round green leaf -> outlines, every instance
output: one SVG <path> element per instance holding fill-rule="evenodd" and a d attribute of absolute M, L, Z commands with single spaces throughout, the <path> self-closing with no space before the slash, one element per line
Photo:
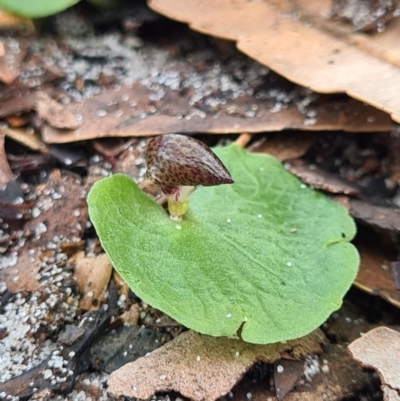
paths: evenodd
<path fill-rule="evenodd" d="M 15 14 L 18 15 L 29 18 L 39 18 L 49 16 L 61 11 L 79 2 L 81 0 L 0 0 L 0 8 Z"/>
<path fill-rule="evenodd" d="M 269 343 L 301 337 L 321 325 L 332 312 L 338 309 L 357 272 L 359 258 L 356 249 L 348 242 L 355 236 L 355 225 L 345 209 L 314 190 L 308 188 L 284 169 L 280 163 L 272 157 L 247 153 L 236 145 L 215 150 L 232 175 L 235 184 L 197 189 L 191 198 L 189 212 L 181 223 L 171 221 L 164 209 L 147 197 L 130 178 L 122 175 L 114 175 L 95 184 L 88 197 L 89 213 L 103 246 L 115 268 L 135 293 L 150 305 L 161 310 L 184 325 L 202 333 L 217 336 L 234 335 L 242 325 L 241 335 L 244 340 L 253 343 Z"/>

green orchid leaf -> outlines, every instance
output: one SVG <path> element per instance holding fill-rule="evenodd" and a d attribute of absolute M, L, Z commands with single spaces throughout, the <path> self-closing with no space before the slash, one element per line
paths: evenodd
<path fill-rule="evenodd" d="M 32 18 L 39 18 L 44 17 L 55 14 L 79 2 L 81 0 L 0 0 L 0 8 L 12 13 L 23 17 Z"/>
<path fill-rule="evenodd" d="M 240 335 L 245 341 L 264 344 L 301 337 L 322 324 L 332 312 L 338 309 L 357 272 L 359 257 L 355 247 L 348 242 L 355 236 L 355 224 L 345 209 L 318 192 L 308 188 L 283 168 L 279 162 L 270 156 L 250 154 L 234 144 L 214 151 L 230 171 L 235 184 L 198 188 L 191 198 L 189 211 L 180 223 L 171 221 L 163 208 L 147 197 L 131 179 L 123 175 L 115 175 L 95 183 L 88 197 L 89 213 L 103 246 L 113 265 L 134 292 L 147 303 L 164 312 L 182 324 L 201 333 L 216 336 L 235 335 L 241 327 Z"/>

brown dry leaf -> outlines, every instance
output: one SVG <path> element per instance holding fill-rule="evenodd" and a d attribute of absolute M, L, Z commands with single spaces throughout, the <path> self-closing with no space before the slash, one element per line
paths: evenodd
<path fill-rule="evenodd" d="M 79 303 L 80 308 L 86 311 L 91 310 L 97 310 L 100 306 L 104 299 L 104 295 L 111 277 L 112 271 L 112 266 L 106 254 L 102 254 L 92 258 L 87 258 L 77 259 L 75 263 L 74 275 L 81 294 L 81 297 Z"/>
<path fill-rule="evenodd" d="M 363 367 L 375 369 L 380 377 L 382 383 L 381 387 L 384 393 L 385 401 L 400 400 L 400 333 L 386 327 L 379 327 L 370 331 L 349 345 L 348 349 L 353 358 L 359 362 Z"/>
<path fill-rule="evenodd" d="M 4 147 L 4 143 L 5 135 L 3 131 L 0 131 L 0 191 L 4 190 L 4 189 L 10 182 L 14 180 L 14 176 L 12 171 L 8 163 L 8 162 Z"/>
<path fill-rule="evenodd" d="M 21 144 L 34 151 L 39 151 L 45 154 L 48 150 L 45 144 L 37 137 L 33 131 L 29 129 L 7 128 L 2 128 L 1 130 L 5 136 Z"/>
<path fill-rule="evenodd" d="M 27 46 L 27 41 L 23 40 L 18 40 L 12 45 L 8 42 L 0 42 L 2 45 L 3 55 L 0 56 L 0 81 L 8 85 L 12 84 L 16 80 L 20 73 L 21 69 L 21 63 L 24 58 L 26 54 Z"/>
<path fill-rule="evenodd" d="M 164 87 L 165 93 L 162 99 L 156 103 L 152 100 L 157 94 L 140 83 L 136 83 L 130 87 L 125 87 L 118 90 L 108 91 L 79 104 L 64 105 L 64 110 L 75 116 L 81 116 L 83 122 L 76 130 L 59 130 L 45 123 L 42 129 L 43 140 L 48 143 L 64 143 L 106 137 L 145 136 L 175 132 L 190 133 L 202 132 L 226 134 L 248 132 L 280 131 L 287 128 L 315 131 L 320 130 L 342 130 L 350 132 L 390 131 L 391 127 L 390 119 L 387 115 L 360 102 L 349 99 L 338 101 L 320 101 L 316 107 L 317 115 L 313 124 L 308 125 L 305 116 L 293 104 L 278 112 L 272 112 L 264 100 L 244 95 L 227 104 L 217 112 L 205 111 L 203 116 L 191 116 L 196 110 L 190 103 L 190 94 Z M 250 104 L 257 108 L 257 114 L 253 117 L 249 117 L 244 114 Z M 232 108 L 236 110 L 234 114 L 229 113 Z"/>
<path fill-rule="evenodd" d="M 64 106 L 54 100 L 48 95 L 44 92 L 37 92 L 35 106 L 38 116 L 48 123 L 50 126 L 61 129 L 74 129 L 78 127 L 80 123 L 70 111 Z"/>
<path fill-rule="evenodd" d="M 3 10 L 0 10 L 0 28 L 5 29 L 11 29 L 9 28 L 18 29 L 22 29 L 24 28 L 31 32 L 34 32 L 34 26 L 31 20 L 26 18 L 20 17 L 14 14 L 9 13 Z"/>
<path fill-rule="evenodd" d="M 349 211 L 352 216 L 368 225 L 379 229 L 396 233 L 400 232 L 400 208 L 391 208 L 378 206 L 359 200 L 351 199 L 349 202 Z"/>
<path fill-rule="evenodd" d="M 285 132 L 280 134 L 280 135 L 261 143 L 252 145 L 248 150 L 257 153 L 266 153 L 273 156 L 282 162 L 287 160 L 296 159 L 304 155 L 311 147 L 315 142 L 317 138 L 317 135 L 313 133 L 299 133 Z"/>
<path fill-rule="evenodd" d="M 309 363 L 311 369 L 307 369 L 307 363 L 302 364 L 303 377 L 297 383 L 294 389 L 284 397 L 284 401 L 314 401 L 318 400 L 337 401 L 341 401 L 345 399 L 350 399 L 356 394 L 362 394 L 369 383 L 369 373 L 363 370 L 351 357 L 347 352 L 345 347 L 339 344 L 328 344 L 324 349 L 323 353 L 318 360 L 314 357 L 313 362 Z M 224 400 L 241 401 L 250 399 L 256 401 L 276 401 L 275 393 L 271 386 L 269 380 L 258 380 L 256 384 L 251 378 L 245 378 L 233 388 L 229 397 L 225 397 Z M 274 364 L 282 364 L 283 360 L 279 360 Z M 286 369 L 280 375 L 285 375 Z"/>
<path fill-rule="evenodd" d="M 33 232 L 35 246 L 47 245 L 49 241 L 57 240 L 63 242 L 79 242 L 83 235 L 88 216 L 86 198 L 86 190 L 81 181 L 81 177 L 66 172 L 62 174 L 59 170 L 54 170 L 50 175 L 46 183 L 37 187 L 35 191 L 38 198 L 34 210 L 35 218 L 26 223 L 25 228 Z"/>
<path fill-rule="evenodd" d="M 120 316 L 121 320 L 125 323 L 133 326 L 137 324 L 139 320 L 140 314 L 140 308 L 139 304 L 135 303 L 136 304 L 132 304 L 130 308 Z"/>
<path fill-rule="evenodd" d="M 149 0 L 148 3 L 153 10 L 176 20 L 189 23 L 192 28 L 201 32 L 219 37 L 236 41 L 238 49 L 290 80 L 320 93 L 333 93 L 344 92 L 353 97 L 389 113 L 395 121 L 400 122 L 400 58 L 398 50 L 398 34 L 400 23 L 399 19 L 392 21 L 385 32 L 372 35 L 352 32 L 351 25 L 329 20 L 330 0 L 290 0 L 265 2 L 241 0 L 220 0 L 217 9 L 213 0 Z"/>
<path fill-rule="evenodd" d="M 282 359 L 274 362 L 274 368 L 273 372 L 274 384 L 277 398 L 280 401 L 290 392 L 298 381 L 304 374 L 304 364 L 302 361 L 288 360 Z"/>
<path fill-rule="evenodd" d="M 383 251 L 377 247 L 371 246 L 357 246 L 361 259 L 360 269 L 354 283 L 355 286 L 372 295 L 378 295 L 394 305 L 400 308 L 400 292 L 396 290 L 392 274 L 390 270 L 390 260 L 393 260 L 395 255 Z"/>
<path fill-rule="evenodd" d="M 292 160 L 292 161 L 285 163 L 285 168 L 304 182 L 312 187 L 326 191 L 335 194 L 340 194 L 355 195 L 359 193 L 358 189 L 353 185 L 334 175 L 328 173 L 313 165 L 308 165 L 302 160 Z"/>
<path fill-rule="evenodd" d="M 0 118 L 3 118 L 17 115 L 21 113 L 27 112 L 34 109 L 36 100 L 36 93 L 28 93 L 30 94 L 25 94 L 21 96 L 14 96 L 9 99 L 4 101 L 0 103 Z"/>
<path fill-rule="evenodd" d="M 193 400 L 214 400 L 228 393 L 235 384 L 255 362 L 262 361 L 271 363 L 280 358 L 282 352 L 290 351 L 295 358 L 321 352 L 320 345 L 325 342 L 325 337 L 319 329 L 302 338 L 282 343 L 263 345 L 250 344 L 239 340 L 217 337 L 206 336 L 190 331 L 183 333 L 173 340 L 150 354 L 124 366 L 111 374 L 108 384 L 108 389 L 111 395 L 117 398 L 121 396 L 146 399 L 158 391 L 176 391 Z"/>
<path fill-rule="evenodd" d="M 39 258 L 37 253 L 29 253 L 26 252 L 19 256 L 18 255 L 17 263 L 13 266 L 9 266 L 1 271 L 1 277 L 6 283 L 8 291 L 12 293 L 23 292 L 33 292 L 40 289 L 41 285 L 35 277 L 39 271 L 41 266 L 41 261 Z"/>

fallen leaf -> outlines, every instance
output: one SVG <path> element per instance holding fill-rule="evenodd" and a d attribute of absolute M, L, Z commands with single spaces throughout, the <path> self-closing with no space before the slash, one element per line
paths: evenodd
<path fill-rule="evenodd" d="M 66 325 L 64 330 L 61 334 L 58 339 L 59 342 L 66 345 L 71 345 L 75 342 L 80 338 L 82 337 L 85 332 L 85 330 L 81 327 L 68 324 L 70 325 Z"/>
<path fill-rule="evenodd" d="M 290 392 L 298 381 L 304 374 L 304 362 L 293 360 L 288 360 L 282 359 L 274 362 L 273 370 L 274 384 L 277 398 L 280 401 Z"/>
<path fill-rule="evenodd" d="M 381 207 L 361 200 L 350 199 L 348 209 L 351 215 L 356 219 L 374 228 L 396 233 L 400 232 L 400 209 L 398 208 Z"/>
<path fill-rule="evenodd" d="M 344 92 L 353 97 L 389 113 L 395 121 L 400 122 L 400 101 L 398 95 L 400 88 L 400 61 L 397 36 L 400 20 L 393 20 L 385 32 L 373 35 L 352 32 L 350 25 L 329 20 L 330 0 L 306 0 L 288 1 L 250 2 L 246 0 L 220 0 L 216 9 L 212 0 L 201 1 L 173 0 L 149 0 L 148 4 L 153 10 L 176 20 L 189 23 L 192 28 L 203 33 L 236 41 L 238 49 L 290 80 L 320 93 L 337 93 Z"/>
<path fill-rule="evenodd" d="M 17 40 L 16 38 L 15 42 L 6 41 L 2 42 L 3 54 L 0 58 L 0 81 L 8 85 L 12 84 L 16 79 L 19 75 L 21 70 L 21 63 L 25 56 L 27 47 L 27 42 L 24 40 Z"/>
<path fill-rule="evenodd" d="M 314 165 L 308 165 L 304 160 L 292 160 L 292 161 L 285 163 L 285 168 L 304 182 L 314 188 L 323 190 L 335 194 L 340 194 L 355 195 L 359 193 L 359 191 L 357 187 L 335 175 L 328 173 Z"/>
<path fill-rule="evenodd" d="M 105 137 L 118 137 L 147 136 L 174 132 L 191 133 L 201 132 L 227 134 L 249 132 L 280 131 L 284 129 L 319 130 L 341 130 L 352 132 L 389 131 L 391 127 L 390 119 L 386 114 L 351 99 L 318 102 L 315 108 L 317 115 L 313 124 L 308 124 L 306 116 L 300 112 L 296 106 L 292 104 L 278 112 L 273 112 L 265 100 L 246 95 L 227 101 L 221 109 L 200 111 L 193 104 L 190 92 L 186 94 L 168 87 L 163 88 L 165 95 L 155 104 L 151 99 L 157 96 L 157 91 L 149 89 L 140 83 L 136 83 L 130 87 L 105 92 L 79 104 L 71 104 L 63 107 L 69 113 L 82 119 L 82 123 L 76 130 L 61 130 L 44 123 L 42 129 L 42 138 L 47 143 L 63 143 Z M 249 103 L 257 109 L 257 113 L 253 112 L 253 118 L 246 115 Z M 369 122 L 367 116 L 374 116 Z M 232 108 L 236 113 L 229 112 Z"/>
<path fill-rule="evenodd" d="M 132 326 L 137 325 L 140 315 L 140 309 L 139 304 L 136 303 L 131 305 L 129 309 L 120 316 L 121 320 L 125 323 Z"/>
<path fill-rule="evenodd" d="M 379 327 L 370 331 L 349 345 L 348 349 L 353 358 L 361 364 L 365 368 L 371 368 L 377 371 L 382 383 L 382 389 L 386 400 L 396 400 L 400 399 L 400 333 L 386 327 Z"/>
<path fill-rule="evenodd" d="M 39 139 L 31 129 L 6 128 L 1 129 L 5 136 L 25 146 L 30 149 L 35 151 L 39 151 L 46 154 L 47 149 L 46 145 Z"/>
<path fill-rule="evenodd" d="M 26 223 L 25 228 L 33 232 L 35 246 L 47 245 L 49 241 L 72 242 L 79 242 L 83 235 L 88 216 L 87 214 L 86 191 L 80 177 L 70 173 L 64 172 L 63 174 L 58 170 L 54 170 L 50 175 L 46 183 L 38 186 L 35 190 L 37 198 L 36 204 L 32 211 L 33 215 L 33 219 Z"/>
<path fill-rule="evenodd" d="M 4 143 L 5 135 L 3 131 L 0 131 L 0 191 L 3 191 L 10 182 L 14 180 L 14 176 L 8 162 L 6 152 L 5 154 Z"/>
<path fill-rule="evenodd" d="M 3 29 L 19 29 L 26 28 L 29 32 L 34 32 L 34 26 L 31 20 L 29 19 L 23 18 L 16 15 L 8 12 L 4 10 L 0 10 L 0 27 Z"/>
<path fill-rule="evenodd" d="M 39 117 L 48 123 L 50 126 L 61 129 L 74 129 L 78 127 L 80 123 L 70 111 L 64 106 L 54 100 L 48 95 L 44 92 L 37 92 L 36 95 L 35 107 Z"/>
<path fill-rule="evenodd" d="M 311 401 L 320 400 L 339 401 L 350 398 L 355 394 L 360 395 L 370 392 L 372 387 L 371 382 L 371 374 L 360 367 L 350 356 L 346 351 L 345 347 L 339 344 L 328 344 L 319 358 L 308 358 L 306 362 L 301 364 L 302 372 L 302 376 L 295 386 L 284 398 L 285 401 Z M 255 384 L 255 380 L 250 377 L 244 379 L 235 386 L 229 395 L 223 400 L 241 401 L 248 399 L 259 401 L 271 401 L 276 399 L 274 392 L 271 388 L 269 377 L 258 380 Z M 284 360 L 280 360 L 274 363 L 275 366 L 281 364 Z M 285 374 L 286 370 L 285 368 L 281 375 Z M 310 375 L 311 371 L 315 374 Z"/>
<path fill-rule="evenodd" d="M 104 299 L 104 295 L 107 289 L 112 272 L 112 267 L 108 258 L 104 253 L 93 258 L 88 258 L 76 259 L 75 264 L 74 275 L 81 294 L 81 297 L 79 303 L 80 308 L 86 311 L 98 309 Z"/>
<path fill-rule="evenodd" d="M 394 255 L 380 249 L 376 246 L 368 246 L 358 245 L 357 248 L 360 254 L 361 260 L 360 268 L 357 276 L 355 280 L 354 285 L 364 291 L 372 295 L 378 295 L 389 302 L 398 307 L 400 307 L 400 292 L 396 290 L 392 274 L 390 270 L 390 261 L 394 256 Z"/>
<path fill-rule="evenodd" d="M 280 161 L 285 161 L 299 158 L 307 152 L 315 142 L 317 138 L 317 135 L 313 133 L 291 132 L 283 132 L 269 140 L 269 138 L 261 143 L 252 145 L 248 150 L 257 153 L 267 153 L 275 157 Z"/>
<path fill-rule="evenodd" d="M 17 261 L 15 265 L 6 268 L 2 270 L 0 276 L 6 283 L 8 291 L 12 293 L 23 292 L 33 292 L 40 289 L 41 285 L 35 277 L 39 272 L 41 265 L 41 261 L 38 256 L 37 252 L 29 254 L 26 252 L 17 257 Z"/>
<path fill-rule="evenodd" d="M 223 337 L 213 337 L 202 335 L 192 331 L 188 331 L 181 334 L 176 338 L 150 354 L 124 366 L 111 374 L 108 384 L 108 391 L 116 398 L 122 396 L 135 398 L 146 399 L 159 391 L 176 391 L 193 400 L 214 400 L 228 393 L 234 385 L 255 362 L 262 361 L 271 363 L 280 358 L 280 353 L 290 351 L 296 358 L 303 357 L 311 353 L 321 353 L 320 344 L 326 342 L 321 330 L 317 330 L 298 340 L 291 340 L 286 343 L 280 343 L 265 345 L 257 345 L 246 343 L 240 340 Z"/>
<path fill-rule="evenodd" d="M 7 100 L 0 102 L 0 117 L 3 118 L 16 115 L 33 110 L 35 106 L 36 98 L 36 94 L 35 92 L 29 93 L 18 96 L 14 96 Z"/>

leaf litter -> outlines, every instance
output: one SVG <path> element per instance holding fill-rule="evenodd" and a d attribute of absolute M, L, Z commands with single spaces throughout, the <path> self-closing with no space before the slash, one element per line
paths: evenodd
<path fill-rule="evenodd" d="M 363 367 L 375 369 L 378 373 L 382 383 L 382 389 L 385 401 L 394 401 L 400 399 L 400 378 L 399 374 L 400 348 L 400 333 L 387 327 L 379 327 L 372 330 L 350 344 L 348 349 L 353 358 L 359 362 Z"/>
<path fill-rule="evenodd" d="M 317 330 L 307 336 L 297 340 L 291 340 L 286 343 L 281 343 L 266 345 L 253 345 L 239 340 L 220 337 L 204 336 L 192 331 L 185 332 L 172 341 L 150 354 L 113 372 L 108 382 L 109 390 L 114 397 L 126 396 L 134 398 L 147 399 L 153 394 L 160 391 L 176 391 L 195 401 L 214 400 L 228 393 L 234 385 L 255 362 L 262 361 L 271 363 L 280 358 L 280 353 L 289 352 L 296 358 L 303 357 L 311 353 L 318 353 L 322 351 L 320 347 L 325 341 L 323 334 Z"/>
<path fill-rule="evenodd" d="M 392 24 L 382 25 L 387 29 L 382 33 L 368 36 L 352 32 L 351 25 L 330 19 L 331 2 L 327 0 L 322 1 L 298 0 L 294 2 L 288 1 L 254 2 L 227 0 L 221 1 L 217 10 L 213 7 L 212 1 L 205 2 L 174 0 L 150 0 L 149 5 L 153 10 L 182 22 L 189 23 L 192 28 L 204 33 L 236 41 L 238 49 L 292 81 L 321 93 L 346 93 L 350 96 L 365 102 L 390 114 L 394 121 L 400 122 L 400 111 L 398 97 L 400 77 L 397 43 L 392 37 L 396 35 L 400 20 L 393 20 Z M 387 81 L 394 84 L 388 86 Z"/>
<path fill-rule="evenodd" d="M 2 389 L 7 388 L 7 394 L 15 394 L 17 379 L 20 373 L 35 378 L 34 383 L 41 383 L 42 388 L 35 393 L 37 387 L 30 387 L 31 379 L 25 381 L 25 395 L 53 400 L 98 398 L 111 399 L 105 388 L 108 375 L 100 372 L 92 364 L 93 373 L 87 373 L 84 353 L 78 360 L 73 374 L 67 378 L 68 388 L 61 383 L 52 384 L 53 376 L 43 382 L 47 358 L 55 360 L 59 351 L 57 343 L 66 325 L 74 326 L 71 346 L 80 341 L 81 347 L 91 348 L 96 341 L 91 342 L 83 339 L 81 328 L 88 323 L 102 333 L 109 327 L 111 338 L 119 330 L 107 320 L 89 320 L 96 316 L 83 314 L 79 307 L 79 295 L 73 277 L 73 264 L 69 256 L 86 248 L 88 258 L 102 252 L 87 220 L 82 217 L 83 230 L 77 230 L 71 236 L 68 226 L 58 225 L 57 234 L 47 242 L 43 239 L 42 262 L 37 278 L 42 290 L 14 294 L 6 289 L 5 281 L 0 281 L 0 300 L 3 310 L 0 330 L 1 342 Z M 21 132 L 28 138 L 30 125 L 36 126 L 34 100 L 27 98 L 32 89 L 42 89 L 61 105 L 72 108 L 75 104 L 107 91 L 114 91 L 113 84 L 121 85 L 122 89 L 135 84 L 129 77 L 138 77 L 134 69 L 143 74 L 139 81 L 148 89 L 146 68 L 137 61 L 137 50 L 132 51 L 124 34 L 105 34 L 97 45 L 95 40 L 90 44 L 83 39 L 71 38 L 71 34 L 83 28 L 78 13 L 68 13 L 62 17 L 74 27 L 67 36 L 49 46 L 48 38 L 29 39 L 31 53 L 16 65 L 21 72 L 12 86 L 3 86 L 0 96 L 2 106 L 15 97 L 1 116 L 9 121 L 23 121 L 29 126 Z M 346 181 L 361 185 L 361 199 L 372 206 L 370 189 L 379 184 L 374 196 L 385 206 L 396 206 L 396 187 L 389 188 L 396 182 L 396 128 L 388 141 L 386 134 L 380 134 L 375 141 L 366 135 L 334 134 L 336 139 L 332 141 L 332 134 L 317 133 L 317 142 L 298 154 L 308 165 L 313 164 L 340 177 Z M 390 121 L 386 115 L 364 106 L 359 102 L 351 109 L 346 98 L 327 98 L 308 91 L 297 97 L 298 87 L 291 96 L 293 88 L 270 70 L 262 84 L 275 90 L 268 95 L 269 108 L 274 111 L 287 109 L 293 100 L 296 113 L 282 115 L 282 121 L 291 120 L 291 127 L 355 131 L 390 131 Z M 310 355 L 308 362 L 311 372 L 320 372 L 310 377 L 311 382 L 300 378 L 295 387 L 284 399 L 311 400 L 328 396 L 333 400 L 358 394 L 370 397 L 365 391 L 366 386 L 379 397 L 379 387 L 372 381 L 369 372 L 358 369 L 342 354 L 333 363 L 328 346 L 320 357 Z M 106 155 L 88 146 L 84 148 L 87 152 L 82 161 L 63 164 L 61 177 L 67 171 L 88 173 L 88 177 L 70 192 L 74 194 L 114 171 L 128 172 L 140 183 L 145 173 L 143 154 L 146 141 L 136 139 L 120 153 Z M 206 48 L 211 54 L 210 59 L 221 63 L 214 73 L 231 76 L 237 62 L 240 74 L 235 79 L 250 82 L 252 73 L 263 67 L 247 67 L 252 63 L 221 42 L 202 41 L 202 50 L 198 51 L 199 42 L 188 38 L 186 31 L 180 31 L 182 66 L 188 52 L 195 55 L 196 74 L 208 69 L 211 62 L 201 63 Z M 2 203 L 0 210 L 9 216 L 11 210 L 21 228 L 26 220 L 20 218 L 20 212 L 30 218 L 36 197 L 32 195 L 32 189 L 46 181 L 47 175 L 41 167 L 37 170 L 13 169 L 25 157 L 33 163 L 35 154 L 26 150 L 8 137 L 6 141 L 6 153 L 14 172 L 20 174 L 17 184 L 22 183 L 23 204 Z M 181 329 L 161 314 L 136 298 L 122 285 L 118 290 L 117 313 L 110 298 L 105 301 L 118 321 L 123 312 L 132 309 L 133 318 L 127 317 L 128 322 L 155 328 L 167 339 L 176 335 Z M 1 224 L 0 239 L 1 262 L 13 263 L 20 258 L 19 249 L 30 251 L 37 248 L 38 232 L 11 228 L 10 221 L 6 220 Z M 270 387 L 268 374 L 261 382 L 254 383 L 262 369 L 256 364 L 225 399 L 241 399 L 275 397 L 275 392 Z M 164 49 L 161 66 L 166 56 L 171 62 L 170 72 L 179 69 L 164 46 L 149 46 L 145 39 L 141 52 L 149 52 L 147 59 L 155 60 L 154 54 Z M 356 322 L 364 314 L 362 310 L 349 320 L 349 315 L 342 315 L 347 326 L 342 332 L 354 327 L 353 339 L 369 329 Z M 229 143 L 233 136 L 227 135 L 225 140 L 215 136 L 199 137 L 213 145 Z M 12 38 L 11 45 L 25 53 L 24 39 Z M 62 210 L 60 199 L 59 212 L 47 215 L 44 225 L 59 217 Z M 166 400 L 182 398 L 174 394 L 153 396 L 153 399 Z M 229 132 L 230 121 L 225 125 L 221 123 L 224 133 L 242 132 L 238 127 Z M 390 143 L 391 156 L 381 152 L 383 144 Z M 104 62 L 101 73 L 94 73 L 98 66 L 96 59 Z M 184 127 L 204 129 L 204 125 L 190 125 L 188 119 Z M 391 260 L 390 254 L 384 248 L 381 259 Z M 213 110 L 219 115 L 224 112 L 218 103 Z M 226 63 L 222 55 L 228 53 L 233 61 Z M 177 90 L 171 90 L 171 102 L 176 100 Z M 327 120 L 319 103 L 326 104 Z M 384 39 L 374 35 L 374 41 L 384 43 Z M 112 53 L 104 43 L 109 43 L 116 53 Z M 381 265 L 376 263 L 372 267 L 379 272 Z M 254 126 L 254 118 L 247 117 L 240 120 L 253 119 L 249 127 Z M 53 170 L 52 164 L 45 164 L 45 169 Z M 297 124 L 293 116 L 300 111 Z M 252 141 L 265 138 L 262 133 Z M 90 313 L 104 314 L 103 306 L 99 311 Z M 246 110 L 239 104 L 239 114 Z M 55 376 L 64 377 L 60 372 L 55 371 Z M 276 125 L 269 125 L 270 129 L 280 128 Z M 343 348 L 343 344 L 336 344 L 337 349 Z M 73 389 L 72 378 L 77 380 Z M 163 89 L 171 87 L 161 83 Z M 121 361 L 125 351 L 121 348 Z M 328 111 L 337 108 L 339 113 Z M 300 137 L 303 132 L 293 132 Z M 68 395 L 58 395 L 62 390 Z M 59 131 L 60 136 L 69 132 Z M 112 75 L 106 69 L 111 67 Z M 56 173 L 56 181 L 61 179 Z"/>

